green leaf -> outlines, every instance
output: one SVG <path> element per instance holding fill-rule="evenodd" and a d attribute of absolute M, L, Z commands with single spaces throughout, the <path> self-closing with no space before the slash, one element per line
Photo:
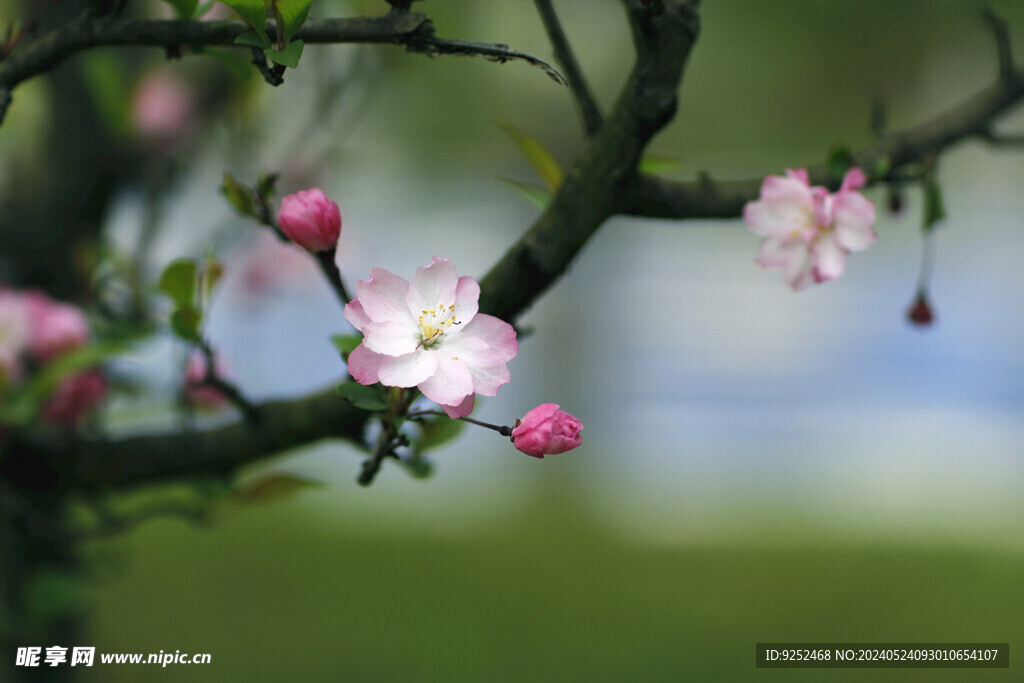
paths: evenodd
<path fill-rule="evenodd" d="M 349 356 L 362 341 L 363 337 L 360 335 L 334 335 L 329 338 L 341 355 L 343 360 L 347 362 Z"/>
<path fill-rule="evenodd" d="M 249 79 L 253 73 L 252 65 L 250 61 L 232 52 L 222 49 L 206 48 L 203 53 L 218 61 L 234 75 L 243 80 Z"/>
<path fill-rule="evenodd" d="M 846 146 L 835 146 L 829 152 L 827 159 L 827 168 L 830 175 L 837 180 L 842 179 L 848 170 L 854 166 L 854 160 L 852 154 Z"/>
<path fill-rule="evenodd" d="M 645 173 L 657 174 L 670 172 L 679 169 L 682 164 L 681 160 L 672 157 L 656 155 L 645 155 L 638 163 L 638 171 Z"/>
<path fill-rule="evenodd" d="M 239 213 L 244 216 L 256 218 L 255 207 L 255 203 L 252 190 L 245 185 L 240 183 L 229 173 L 225 172 L 223 181 L 220 191 L 234 208 Z"/>
<path fill-rule="evenodd" d="M 553 192 L 559 188 L 563 178 L 563 173 L 559 164 L 543 144 L 538 140 L 526 134 L 511 124 L 504 122 L 501 126 L 517 145 L 546 187 L 549 191 Z"/>
<path fill-rule="evenodd" d="M 279 27 L 283 27 L 285 42 L 290 41 L 291 36 L 300 28 L 305 21 L 311 6 L 313 0 L 275 0 L 274 5 L 275 15 L 279 23 Z"/>
<path fill-rule="evenodd" d="M 923 195 L 924 203 L 922 228 L 924 232 L 931 232 L 935 225 L 946 218 L 943 196 L 941 188 L 932 175 L 928 175 L 923 182 Z"/>
<path fill-rule="evenodd" d="M 443 445 L 455 439 L 462 432 L 466 425 L 465 421 L 444 417 L 438 417 L 433 419 L 420 421 L 419 426 L 421 433 L 421 437 L 417 443 L 418 452 L 425 452 Z"/>
<path fill-rule="evenodd" d="M 228 6 L 236 12 L 266 41 L 266 8 L 263 0 L 219 0 L 224 4 Z M 267 41 L 263 44 L 270 44 Z"/>
<path fill-rule="evenodd" d="M 200 283 L 203 301 L 208 301 L 224 273 L 224 267 L 220 262 L 214 259 L 210 258 L 206 263 L 202 274 L 200 278 Z"/>
<path fill-rule="evenodd" d="M 259 478 L 238 489 L 234 495 L 236 501 L 246 504 L 276 501 L 293 496 L 302 491 L 310 489 L 323 487 L 324 483 L 285 473 L 272 473 Z"/>
<path fill-rule="evenodd" d="M 298 65 L 303 49 L 304 44 L 302 40 L 296 40 L 289 43 L 283 50 L 271 49 L 269 48 L 264 50 L 265 55 L 274 62 L 294 69 Z"/>
<path fill-rule="evenodd" d="M 269 47 L 270 42 L 265 33 L 259 33 L 255 31 L 248 31 L 237 36 L 234 42 L 237 45 L 261 48 Z"/>
<path fill-rule="evenodd" d="M 191 307 L 195 305 L 196 299 L 197 277 L 197 264 L 191 259 L 180 259 L 172 262 L 164 269 L 158 284 L 159 289 L 169 296 L 179 307 Z"/>
<path fill-rule="evenodd" d="M 199 340 L 199 327 L 202 320 L 202 315 L 197 309 L 190 307 L 184 307 L 176 310 L 170 315 L 170 324 L 173 332 L 180 338 L 186 341 L 195 341 Z"/>
<path fill-rule="evenodd" d="M 256 184 L 256 194 L 266 199 L 272 197 L 276 190 L 276 184 L 280 174 L 278 173 L 261 172 L 257 177 Z"/>
<path fill-rule="evenodd" d="M 433 475 L 435 467 L 432 461 L 426 458 L 416 456 L 411 458 L 404 458 L 400 460 L 401 463 L 414 478 L 421 479 L 426 479 Z"/>
<path fill-rule="evenodd" d="M 542 210 L 546 209 L 550 203 L 552 196 L 551 192 L 541 187 L 536 186 L 523 183 L 507 178 L 500 178 L 502 181 L 507 183 L 514 188 L 528 201 Z"/>
<path fill-rule="evenodd" d="M 387 409 L 388 405 L 381 396 L 377 385 L 366 386 L 352 380 L 338 385 L 337 389 L 337 393 L 358 408 L 370 411 L 379 411 Z"/>
<path fill-rule="evenodd" d="M 163 0 L 173 7 L 176 18 L 181 19 L 192 19 L 195 15 L 198 4 L 198 0 Z"/>

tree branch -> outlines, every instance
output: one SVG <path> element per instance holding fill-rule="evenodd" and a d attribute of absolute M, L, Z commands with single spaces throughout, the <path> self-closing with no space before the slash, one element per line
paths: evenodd
<path fill-rule="evenodd" d="M 1016 71 L 1008 76 L 1002 75 L 989 87 L 929 121 L 908 129 L 890 134 L 878 143 L 853 153 L 854 164 L 864 170 L 871 183 L 906 180 L 920 176 L 921 169 L 914 168 L 936 157 L 948 148 L 970 137 L 988 138 L 991 124 L 1024 99 L 1024 75 Z M 713 181 L 706 176 L 694 181 L 676 181 L 649 175 L 638 175 L 621 194 L 617 213 L 654 218 L 684 219 L 739 218 L 746 203 L 758 197 L 763 178 L 731 181 Z M 830 175 L 826 164 L 822 162 L 808 169 L 812 184 L 824 185 L 836 189 L 841 179 Z M 872 172 L 883 165 L 887 171 L 880 175 Z"/>
<path fill-rule="evenodd" d="M 234 40 L 249 29 L 242 22 L 126 19 L 86 16 L 40 35 L 23 40 L 0 64 L 0 123 L 8 102 L 2 95 L 27 79 L 46 72 L 79 51 L 100 46 L 157 46 L 166 48 L 219 46 L 235 47 Z M 554 79 L 564 83 L 562 76 L 543 60 L 510 49 L 505 45 L 444 39 L 435 36 L 430 20 L 423 14 L 401 11 L 395 11 L 380 17 L 338 18 L 309 21 L 293 37 L 308 44 L 341 43 L 379 43 L 405 45 L 408 51 L 431 55 L 446 54 L 480 56 L 492 61 L 522 61 L 543 69 Z M 276 28 L 270 24 L 266 31 L 272 40 L 276 40 Z"/>
<path fill-rule="evenodd" d="M 593 136 L 600 128 L 603 122 L 603 117 L 595 99 L 589 88 L 550 0 L 535 0 L 535 3 L 553 47 L 557 61 L 561 65 L 580 112 L 587 137 Z"/>
<path fill-rule="evenodd" d="M 616 198 L 635 173 L 636 165 L 650 138 L 673 117 L 677 106 L 676 94 L 687 58 L 699 32 L 699 20 L 695 10 L 680 0 L 653 2 L 646 0 L 624 0 L 632 29 L 637 56 L 634 68 L 616 104 L 604 124 L 569 169 L 562 184 L 546 210 L 516 244 L 512 246 L 481 282 L 480 310 L 511 322 L 526 309 L 564 273 L 575 256 L 605 220 L 617 211 Z"/>

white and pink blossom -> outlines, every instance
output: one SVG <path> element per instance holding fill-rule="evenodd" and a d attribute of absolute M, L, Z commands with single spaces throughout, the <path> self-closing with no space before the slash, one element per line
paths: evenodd
<path fill-rule="evenodd" d="M 460 277 L 449 260 L 435 257 L 431 265 L 418 268 L 410 282 L 382 268 L 372 268 L 370 280 L 357 282 L 357 296 L 345 308 L 345 316 L 364 336 L 363 342 L 349 355 L 348 370 L 354 379 L 364 385 L 377 383 L 397 387 L 418 387 L 425 396 L 440 405 L 451 418 L 466 416 L 472 411 L 475 395 L 495 396 L 500 386 L 511 380 L 507 365 L 518 353 L 516 334 L 511 325 L 493 316 L 478 313 L 479 284 L 470 277 Z"/>
<path fill-rule="evenodd" d="M 763 237 L 756 263 L 763 268 L 781 268 L 786 281 L 793 290 L 799 291 L 814 283 L 821 283 L 837 278 L 844 270 L 847 254 L 852 251 L 863 251 L 878 238 L 872 226 L 875 220 L 875 205 L 856 190 L 866 183 L 865 175 L 856 167 L 846 173 L 839 191 L 831 195 L 825 187 L 811 186 L 805 169 L 787 170 L 785 176 L 768 176 L 763 183 L 759 200 L 747 204 L 744 209 L 744 220 L 753 232 Z"/>
<path fill-rule="evenodd" d="M 39 362 L 47 362 L 58 356 L 87 344 L 90 337 L 90 330 L 88 321 L 82 310 L 75 306 L 58 302 L 37 291 L 30 291 L 23 294 L 23 300 L 30 316 L 31 324 L 30 350 Z"/>

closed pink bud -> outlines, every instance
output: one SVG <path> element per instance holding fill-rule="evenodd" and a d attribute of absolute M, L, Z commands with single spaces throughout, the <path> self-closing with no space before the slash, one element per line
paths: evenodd
<path fill-rule="evenodd" d="M 324 251 L 335 247 L 340 234 L 342 222 L 338 205 L 332 201 L 318 187 L 285 196 L 282 200 L 279 221 L 282 231 L 295 243 L 311 252 Z"/>
<path fill-rule="evenodd" d="M 107 380 L 100 371 L 93 369 L 69 375 L 61 380 L 53 394 L 42 409 L 42 418 L 49 422 L 69 426 L 75 426 L 100 403 L 107 393 Z"/>
<path fill-rule="evenodd" d="M 512 441 L 517 449 L 530 456 L 541 458 L 546 454 L 559 454 L 575 448 L 581 444 L 583 425 L 577 418 L 559 409 L 559 405 L 548 403 L 538 406 L 527 413 L 521 420 L 517 420 L 515 428 L 511 432 Z"/>

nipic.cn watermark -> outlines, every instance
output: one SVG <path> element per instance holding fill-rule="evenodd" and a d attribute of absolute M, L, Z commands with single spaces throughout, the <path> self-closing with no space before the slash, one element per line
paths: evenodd
<path fill-rule="evenodd" d="M 95 647 L 67 647 L 55 645 L 47 647 L 38 646 L 18 647 L 15 656 L 15 665 L 21 667 L 36 667 L 81 666 L 90 667 L 96 664 L 155 664 L 164 667 L 171 665 L 209 664 L 212 658 L 209 653 L 188 653 L 177 650 L 170 652 L 161 650 L 157 653 L 100 653 L 97 659 Z"/>

